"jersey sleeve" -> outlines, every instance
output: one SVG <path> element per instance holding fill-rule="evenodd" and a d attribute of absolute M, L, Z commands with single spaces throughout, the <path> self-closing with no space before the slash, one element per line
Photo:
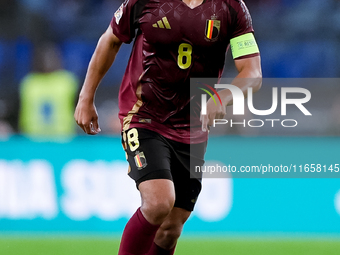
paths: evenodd
<path fill-rule="evenodd" d="M 138 0 L 125 0 L 120 6 L 114 14 L 110 24 L 112 28 L 114 35 L 116 35 L 122 42 L 126 43 L 130 43 L 133 39 L 135 36 L 135 31 L 137 27 L 136 17 L 133 16 L 135 16 L 134 7 L 137 1 Z"/>
<path fill-rule="evenodd" d="M 243 0 L 235 0 L 233 6 L 232 6 L 236 12 L 236 14 L 232 16 L 234 20 L 232 22 L 234 26 L 233 27 L 233 31 L 231 37 L 232 38 L 234 38 L 244 34 L 250 33 L 254 32 L 252 24 L 252 19 L 248 9 Z"/>
<path fill-rule="evenodd" d="M 252 24 L 252 19 L 248 9 L 243 1 L 244 0 L 233 0 L 233 5 L 232 7 L 234 12 L 232 16 L 232 30 L 230 42 L 231 51 L 234 59 L 239 59 L 253 57 L 258 56 L 260 53 L 254 36 L 254 32 Z"/>

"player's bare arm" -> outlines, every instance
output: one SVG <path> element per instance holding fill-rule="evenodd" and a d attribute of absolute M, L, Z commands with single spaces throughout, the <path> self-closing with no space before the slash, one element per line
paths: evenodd
<path fill-rule="evenodd" d="M 253 92 L 253 93 L 257 92 L 261 87 L 262 83 L 262 73 L 260 56 L 256 56 L 254 57 L 242 59 L 236 59 L 235 61 L 235 65 L 238 72 L 238 74 L 232 84 L 235 85 L 241 89 L 245 95 L 246 96 L 247 96 L 248 88 L 252 86 Z M 226 96 L 225 101 L 228 102 L 228 106 L 232 104 L 232 98 L 229 90 L 229 96 L 228 94 L 224 95 Z M 221 90 L 222 94 L 223 96 L 223 90 L 222 92 Z"/>
<path fill-rule="evenodd" d="M 89 64 L 87 72 L 83 86 L 80 93 L 78 103 L 75 112 L 74 116 L 77 123 L 84 131 L 86 133 L 92 135 L 98 134 L 101 131 L 98 122 L 98 116 L 94 101 L 96 89 L 98 88 L 100 82 L 111 66 L 122 43 L 113 33 L 110 25 L 105 33 L 101 36 L 98 42 L 97 46 Z"/>
<path fill-rule="evenodd" d="M 262 74 L 260 56 L 253 57 L 242 59 L 235 59 L 235 64 L 238 74 L 232 83 L 234 85 L 240 88 L 246 97 L 249 86 L 253 89 L 253 93 L 257 92 L 260 88 L 262 84 Z M 202 124 L 202 130 L 205 131 L 213 124 L 213 119 L 221 119 L 225 117 L 226 111 L 225 106 L 232 104 L 232 95 L 230 90 L 226 89 L 218 92 L 222 101 L 223 106 L 219 104 L 215 105 L 215 104 L 212 98 L 207 102 L 207 115 L 201 116 Z"/>

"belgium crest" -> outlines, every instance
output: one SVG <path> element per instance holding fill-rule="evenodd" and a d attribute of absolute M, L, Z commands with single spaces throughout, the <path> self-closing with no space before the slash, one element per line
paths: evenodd
<path fill-rule="evenodd" d="M 210 18 L 212 19 L 207 19 L 206 21 L 205 36 L 208 41 L 216 41 L 218 37 L 220 30 L 220 20 L 217 20 L 215 15 L 214 15 Z"/>

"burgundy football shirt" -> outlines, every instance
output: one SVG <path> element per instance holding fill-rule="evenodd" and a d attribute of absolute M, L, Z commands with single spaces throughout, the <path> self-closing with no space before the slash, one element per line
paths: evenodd
<path fill-rule="evenodd" d="M 202 132 L 199 124 L 194 131 L 190 127 L 190 101 L 194 98 L 190 97 L 190 78 L 209 77 L 217 78 L 221 76 L 224 66 L 226 51 L 232 38 L 248 33 L 253 32 L 251 17 L 243 1 L 239 0 L 206 0 L 199 6 L 192 9 L 180 0 L 126 0 L 116 12 L 111 22 L 112 31 L 122 42 L 129 43 L 135 38 L 133 49 L 125 72 L 119 94 L 119 115 L 123 130 L 135 127 L 145 128 L 159 133 L 169 139 L 185 143 L 199 143 L 207 140 L 207 132 Z"/>

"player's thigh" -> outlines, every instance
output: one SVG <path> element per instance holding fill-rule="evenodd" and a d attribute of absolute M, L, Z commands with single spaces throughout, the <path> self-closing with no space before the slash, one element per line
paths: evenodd
<path fill-rule="evenodd" d="M 171 211 L 174 205 L 175 197 L 175 191 L 172 179 L 170 168 L 171 153 L 167 141 L 160 135 L 156 132 L 140 128 L 133 128 L 123 133 L 123 145 L 126 152 L 130 168 L 129 175 L 136 183 L 136 185 L 141 194 L 142 202 L 141 211 L 149 222 L 157 225 L 162 223 L 165 218 Z"/>
<path fill-rule="evenodd" d="M 173 181 L 165 179 L 155 179 L 151 180 L 142 181 L 139 186 L 139 190 L 141 194 L 142 202 L 142 209 L 145 211 L 150 211 L 150 214 L 163 214 L 159 216 L 168 215 L 173 208 L 175 200 L 175 190 L 174 186 Z"/>
<path fill-rule="evenodd" d="M 129 163 L 129 175 L 136 183 L 137 189 L 142 182 L 155 179 L 163 179 L 172 180 L 170 169 L 170 151 L 167 143 L 162 136 L 155 132 L 146 129 L 138 128 L 133 128 L 123 132 L 123 146 L 126 152 L 127 160 Z"/>

